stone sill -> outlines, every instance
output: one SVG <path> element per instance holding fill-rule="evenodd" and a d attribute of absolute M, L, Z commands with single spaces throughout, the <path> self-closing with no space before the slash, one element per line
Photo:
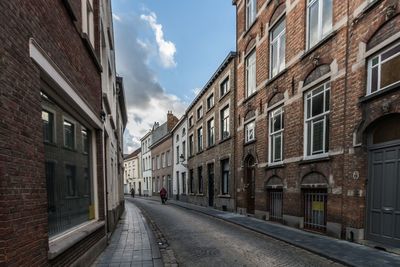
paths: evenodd
<path fill-rule="evenodd" d="M 93 221 L 89 222 L 82 226 L 78 226 L 78 227 L 58 237 L 49 240 L 49 244 L 48 259 L 51 260 L 55 258 L 77 243 L 79 242 L 91 234 L 105 225 L 105 221 Z"/>
<path fill-rule="evenodd" d="M 221 198 L 230 198 L 232 197 L 228 194 L 226 195 L 219 195 L 216 197 Z"/>

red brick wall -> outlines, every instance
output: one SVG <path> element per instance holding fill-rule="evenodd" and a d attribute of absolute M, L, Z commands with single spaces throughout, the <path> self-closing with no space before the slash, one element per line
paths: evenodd
<path fill-rule="evenodd" d="M 15 1 L 0 1 L 0 22 L 2 26 L 0 30 L 0 88 L 0 111 L 2 115 L 0 121 L 0 175 L 1 179 L 0 196 L 0 263 L 9 266 L 42 266 L 47 264 L 48 237 L 47 232 L 47 207 L 46 184 L 44 172 L 44 149 L 42 139 L 42 130 L 40 94 L 41 87 L 40 72 L 38 67 L 29 56 L 29 38 L 34 38 L 67 77 L 77 91 L 86 101 L 96 114 L 100 114 L 101 106 L 101 88 L 100 73 L 83 42 L 80 33 L 80 16 L 75 24 L 68 13 L 63 1 L 31 1 L 15 0 Z M 98 10 L 98 1 L 94 1 L 95 10 Z M 97 150 L 102 152 L 100 143 Z"/>

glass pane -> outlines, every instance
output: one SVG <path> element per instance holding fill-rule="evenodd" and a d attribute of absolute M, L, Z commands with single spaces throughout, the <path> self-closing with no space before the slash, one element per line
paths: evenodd
<path fill-rule="evenodd" d="M 381 84 L 380 88 L 382 89 L 383 88 L 399 81 L 400 81 L 400 56 L 397 56 L 382 64 L 381 67 Z"/>
<path fill-rule="evenodd" d="M 314 4 L 309 7 L 309 45 L 310 47 L 317 43 L 318 41 L 318 15 L 319 1 L 316 1 Z"/>
<path fill-rule="evenodd" d="M 329 127 L 330 123 L 329 116 L 326 116 L 325 123 L 325 148 L 324 148 L 326 153 L 327 152 L 329 151 Z"/>
<path fill-rule="evenodd" d="M 374 66 L 378 64 L 379 62 L 379 56 L 378 56 L 372 59 L 372 66 Z"/>
<path fill-rule="evenodd" d="M 323 0 L 323 4 L 322 25 L 322 34 L 325 35 L 331 30 L 332 26 L 332 0 Z"/>
<path fill-rule="evenodd" d="M 378 87 L 378 66 L 377 66 L 373 68 L 372 67 L 371 74 L 371 81 L 370 79 L 371 84 L 370 89 L 371 87 L 371 93 L 377 91 Z"/>
<path fill-rule="evenodd" d="M 275 76 L 278 72 L 278 67 L 277 56 L 278 44 L 276 40 L 271 46 L 271 67 L 272 73 L 271 71 L 271 76 Z"/>
<path fill-rule="evenodd" d="M 284 30 L 285 26 L 285 20 L 283 20 L 277 24 L 274 28 L 272 32 L 272 39 L 274 39 Z"/>
<path fill-rule="evenodd" d="M 315 96 L 312 98 L 312 117 L 313 117 L 324 112 L 323 106 L 324 102 L 324 97 L 323 99 L 324 94 L 320 94 Z"/>
<path fill-rule="evenodd" d="M 281 114 L 278 114 L 274 117 L 273 122 L 274 120 L 273 124 L 274 122 L 273 131 L 275 132 L 280 130 L 281 128 Z"/>
<path fill-rule="evenodd" d="M 398 45 L 392 48 L 388 51 L 382 54 L 381 56 L 381 60 L 383 61 L 391 56 L 395 55 L 395 54 L 400 52 L 400 44 L 398 44 Z"/>
<path fill-rule="evenodd" d="M 329 111 L 330 109 L 330 90 L 327 90 L 325 93 L 325 111 Z"/>
<path fill-rule="evenodd" d="M 313 141 L 312 148 L 313 154 L 322 153 L 324 148 L 323 147 L 324 126 L 323 120 L 318 120 L 320 121 L 314 121 L 313 124 L 313 131 L 312 135 L 313 137 Z"/>
<path fill-rule="evenodd" d="M 307 107 L 305 108 L 307 108 L 306 112 L 307 114 L 307 118 L 310 118 L 311 116 L 311 111 L 310 113 L 311 109 L 311 99 L 307 99 Z"/>
<path fill-rule="evenodd" d="M 281 134 L 279 134 L 274 137 L 274 152 L 275 150 L 274 157 L 274 161 L 280 161 L 281 159 L 281 146 L 282 138 Z"/>
<path fill-rule="evenodd" d="M 308 122 L 307 125 L 307 146 L 306 151 L 307 149 L 307 155 L 311 155 L 311 138 L 312 134 L 311 129 L 312 129 L 311 124 L 313 122 Z"/>
<path fill-rule="evenodd" d="M 282 71 L 284 69 L 285 65 L 285 52 L 286 38 L 284 33 L 281 37 L 281 40 L 279 50 L 279 70 L 277 71 Z"/>

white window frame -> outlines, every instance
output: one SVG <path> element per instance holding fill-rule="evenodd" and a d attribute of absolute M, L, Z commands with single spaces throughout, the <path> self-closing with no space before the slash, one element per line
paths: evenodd
<path fill-rule="evenodd" d="M 245 127 L 245 143 L 248 143 L 255 140 L 256 139 L 255 132 L 256 126 L 255 122 L 256 123 L 255 119 L 246 122 Z M 250 132 L 252 132 L 252 138 L 250 138 Z M 252 129 L 251 127 L 250 129 L 250 125 L 253 125 Z"/>
<path fill-rule="evenodd" d="M 81 1 L 82 11 L 82 32 L 86 33 L 93 47 L 94 47 L 94 17 L 93 0 L 83 0 Z"/>
<path fill-rule="evenodd" d="M 286 52 L 286 20 L 285 16 L 282 18 L 271 28 L 270 33 L 270 48 L 269 52 L 270 64 L 270 68 L 269 74 L 270 78 L 272 78 L 279 74 L 279 73 L 285 69 L 286 64 L 285 60 Z M 277 72 L 273 73 L 274 68 L 273 63 L 273 57 L 272 50 L 273 52 L 273 47 L 276 43 L 277 47 Z M 274 30 L 282 23 L 284 24 L 283 30 L 274 38 L 273 39 L 273 34 Z M 280 54 L 282 43 L 282 39 L 283 35 L 285 39 L 285 45 L 283 55 Z M 281 62 L 283 59 L 283 65 L 281 69 L 280 67 L 282 62 Z"/>
<path fill-rule="evenodd" d="M 245 17 L 246 23 L 246 30 L 247 30 L 251 27 L 254 22 L 256 18 L 257 12 L 256 14 L 257 4 L 257 0 L 244 0 L 246 1 L 245 6 L 246 4 L 246 10 L 245 14 L 246 18 Z"/>
<path fill-rule="evenodd" d="M 326 93 L 330 90 L 331 86 L 329 81 L 315 87 L 306 93 L 304 97 L 304 157 L 306 159 L 310 159 L 324 157 L 328 156 L 329 148 L 326 151 L 326 142 L 330 143 L 329 142 L 326 137 L 327 135 L 326 128 L 327 119 L 330 113 L 330 110 L 326 110 Z M 322 150 L 317 151 L 313 151 L 312 147 L 314 143 L 313 136 L 313 130 L 314 128 L 312 123 L 311 125 L 311 132 L 309 134 L 308 129 L 307 124 L 315 121 L 320 122 L 322 117 L 323 123 L 323 141 Z M 315 116 L 312 116 L 312 98 L 319 95 L 324 93 L 323 102 L 323 108 L 324 112 Z M 308 140 L 308 134 L 312 135 L 310 136 L 311 144 L 310 155 L 307 154 Z M 311 99 L 310 104 L 311 102 L 310 111 L 310 118 L 307 118 L 308 103 L 307 99 Z M 319 89 L 323 87 L 322 91 L 315 95 L 312 95 L 314 91 Z M 329 97 L 331 97 L 329 91 Z"/>
<path fill-rule="evenodd" d="M 214 145 L 215 145 L 215 122 L 214 117 L 211 117 L 207 122 L 207 146 L 210 147 Z M 213 128 L 212 134 L 213 132 L 212 141 L 212 145 L 210 142 L 210 134 L 209 136 L 210 132 L 210 124 L 211 120 L 213 123 L 213 125 L 212 130 Z"/>
<path fill-rule="evenodd" d="M 224 140 L 230 137 L 230 109 L 229 105 L 227 105 L 220 109 L 220 130 L 221 128 L 220 135 L 220 140 Z M 227 127 L 226 132 L 228 133 L 227 136 L 224 136 L 224 125 L 225 117 L 223 117 L 223 112 L 226 110 L 228 110 L 227 123 L 228 124 Z"/>
<path fill-rule="evenodd" d="M 325 0 L 308 0 L 307 9 L 307 28 L 306 26 L 307 34 L 307 40 L 306 38 L 307 44 L 307 48 L 309 49 L 313 47 L 319 43 L 323 38 L 327 36 L 332 32 L 333 26 L 333 1 L 335 0 L 332 0 L 331 21 L 331 26 L 329 30 L 325 33 L 322 32 L 323 24 L 323 20 L 322 16 L 323 12 L 323 5 Z M 313 44 L 310 43 L 310 12 L 311 6 L 315 4 L 317 1 L 318 3 L 318 23 L 317 27 L 318 35 L 317 41 Z"/>
<path fill-rule="evenodd" d="M 75 150 L 76 149 L 77 135 L 77 122 L 69 117 L 63 116 L 62 120 L 63 130 L 63 147 L 69 149 Z M 65 127 L 64 122 L 66 121 L 72 124 L 74 129 L 73 128 L 74 134 L 73 146 L 72 148 L 67 146 L 66 145 Z"/>
<path fill-rule="evenodd" d="M 256 49 L 254 49 L 246 56 L 245 63 L 245 69 L 246 85 L 246 97 L 248 97 L 252 95 L 256 92 L 257 88 L 256 73 Z M 253 82 L 251 83 L 252 87 L 250 87 L 250 78 L 252 78 Z M 252 77 L 250 77 L 249 72 L 252 71 Z"/>
<path fill-rule="evenodd" d="M 284 111 L 282 106 L 272 110 L 269 114 L 269 149 L 268 153 L 269 157 L 269 164 L 278 164 L 283 162 L 283 147 L 284 139 L 283 141 L 284 121 Z M 280 153 L 281 157 L 279 160 L 275 159 L 275 153 L 272 153 L 276 150 L 275 143 L 275 138 L 280 135 L 281 140 Z M 281 129 L 277 130 L 278 131 L 273 131 L 273 126 L 272 128 L 273 121 L 277 116 L 281 116 Z"/>
<path fill-rule="evenodd" d="M 227 74 L 222 80 L 222 82 L 220 82 L 219 87 L 219 92 L 220 98 L 221 98 L 227 94 L 230 90 L 230 76 L 228 72 L 228 76 Z M 222 89 L 224 84 L 226 84 L 226 93 L 225 91 L 222 95 L 222 90 L 220 89 Z"/>
<path fill-rule="evenodd" d="M 395 84 L 400 83 L 400 78 L 399 81 L 386 86 L 382 88 L 381 87 L 381 66 L 386 62 L 396 57 L 400 57 L 400 51 L 391 56 L 384 60 L 381 60 L 382 55 L 385 53 L 398 46 L 400 46 L 399 42 L 395 43 L 397 44 L 392 45 L 381 52 L 380 52 L 372 57 L 368 60 L 367 81 L 367 95 L 369 95 L 374 94 L 391 86 Z M 375 92 L 371 92 L 372 82 L 372 68 L 374 67 L 377 66 L 378 70 L 378 74 L 377 89 Z M 377 59 L 378 61 L 375 65 L 371 65 L 374 59 Z"/>
<path fill-rule="evenodd" d="M 200 152 L 204 150 L 204 133 L 202 125 L 201 127 L 200 127 L 196 129 L 197 143 L 196 141 L 197 145 L 197 152 Z M 200 140 L 199 132 L 201 129 L 201 138 Z M 198 145 L 201 144 L 201 147 Z"/>

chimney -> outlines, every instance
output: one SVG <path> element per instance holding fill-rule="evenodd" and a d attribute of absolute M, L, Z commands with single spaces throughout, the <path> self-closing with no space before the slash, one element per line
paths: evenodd
<path fill-rule="evenodd" d="M 178 118 L 177 117 L 173 115 L 172 111 L 168 111 L 167 114 L 167 124 L 168 132 L 170 132 L 177 123 L 178 122 Z"/>

